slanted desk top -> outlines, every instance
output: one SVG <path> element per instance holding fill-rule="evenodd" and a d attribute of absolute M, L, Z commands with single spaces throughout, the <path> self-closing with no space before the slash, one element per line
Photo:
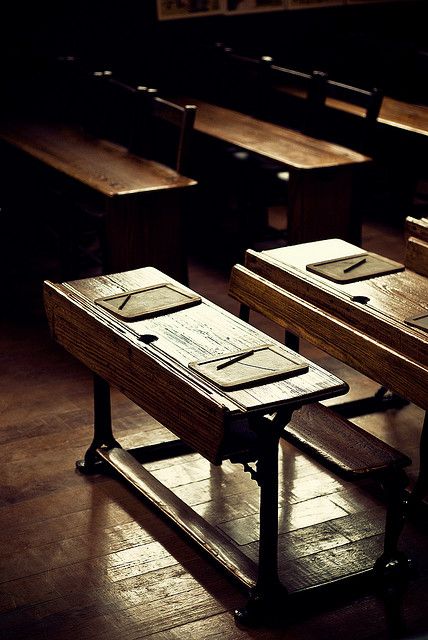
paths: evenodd
<path fill-rule="evenodd" d="M 235 390 L 220 388 L 188 366 L 191 362 L 231 355 L 271 341 L 279 349 L 295 358 L 296 354 L 274 340 L 267 339 L 265 334 L 203 298 L 200 303 L 152 317 L 147 317 L 131 322 L 112 313 L 94 300 L 151 286 L 163 282 L 171 282 L 189 293 L 193 293 L 154 268 L 148 267 L 128 272 L 58 284 L 45 282 L 45 304 L 50 327 L 55 340 L 103 379 L 116 387 L 189 445 L 212 462 L 218 463 L 225 457 L 236 432 L 240 432 L 248 419 L 283 409 L 292 410 L 303 404 L 343 394 L 348 390 L 346 384 L 318 366 L 303 359 L 309 371 L 285 379 L 252 383 Z"/>
<path fill-rule="evenodd" d="M 304 323 L 312 306 L 321 314 L 319 323 L 311 331 L 327 349 L 340 349 L 345 360 L 351 365 L 383 383 L 388 385 L 402 395 L 423 408 L 428 408 L 428 333 L 426 329 L 412 325 L 409 320 L 428 314 L 428 279 L 406 268 L 395 272 L 350 282 L 335 282 L 307 269 L 309 263 L 338 259 L 354 255 L 357 264 L 362 253 L 361 248 L 338 239 L 333 239 L 259 252 L 247 250 L 245 264 L 249 270 L 292 296 L 296 296 L 307 305 L 306 312 L 302 307 L 302 316 L 296 316 L 296 323 Z M 391 370 L 386 365 L 386 360 L 379 356 L 381 347 L 391 362 Z M 401 363 L 393 373 L 392 362 Z M 343 338 L 338 337 L 343 328 Z"/>

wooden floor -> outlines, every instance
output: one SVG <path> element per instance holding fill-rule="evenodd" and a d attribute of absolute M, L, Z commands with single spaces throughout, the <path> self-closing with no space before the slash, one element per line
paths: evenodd
<path fill-rule="evenodd" d="M 75 639 L 132 640 L 149 637 L 153 640 L 271 638 L 315 639 L 428 638 L 428 525 L 426 512 L 406 523 L 401 547 L 414 561 L 414 568 L 398 599 L 395 591 L 383 593 L 367 580 L 353 590 L 340 589 L 283 607 L 284 622 L 273 628 L 241 629 L 234 624 L 233 609 L 246 601 L 246 593 L 187 540 L 113 476 L 81 476 L 73 467 L 90 443 L 92 430 L 91 374 L 53 343 L 49 336 L 36 289 L 32 296 L 23 280 L 4 286 L 15 301 L 24 294 L 29 308 L 4 305 L 0 321 L 0 364 L 1 368 L 0 423 L 1 488 L 0 499 L 0 638 L 7 640 L 62 640 Z M 382 496 L 373 486 L 355 487 L 332 476 L 286 443 L 281 446 L 280 575 L 290 591 L 340 576 L 359 567 L 370 565 L 380 552 L 384 512 Z M 195 453 L 181 458 L 146 464 L 155 476 L 234 541 L 246 554 L 256 558 L 258 535 L 258 488 L 241 467 L 227 463 L 215 468 Z M 414 460 L 409 472 L 412 483 L 418 471 L 418 446 L 423 416 L 421 410 L 411 404 L 403 408 L 357 418 L 356 422 L 406 453 Z M 119 393 L 113 392 L 113 416 L 116 436 L 126 448 L 159 441 L 169 433 Z M 227 297 L 227 269 L 193 256 L 190 265 L 190 286 L 206 297 L 237 314 L 237 304 Z M 352 391 L 340 400 L 370 396 L 379 386 L 304 342 L 302 352 L 349 383 Z M 364 225 L 364 247 L 400 261 L 404 256 L 404 243 L 400 229 L 379 223 Z M 282 331 L 259 316 L 251 320 L 270 335 L 282 341 Z"/>

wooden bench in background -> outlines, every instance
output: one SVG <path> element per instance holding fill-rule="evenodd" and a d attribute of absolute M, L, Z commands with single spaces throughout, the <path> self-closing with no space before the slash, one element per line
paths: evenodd
<path fill-rule="evenodd" d="M 195 104 L 197 108 L 195 123 L 195 131 L 223 143 L 229 144 L 281 163 L 290 173 L 288 189 L 287 234 L 288 242 L 294 244 L 333 236 L 355 241 L 360 232 L 356 227 L 352 209 L 353 179 L 358 168 L 372 162 L 370 157 L 338 145 L 311 137 L 301 132 L 262 120 L 249 115 L 192 97 L 174 96 L 173 100 L 183 104 L 188 103 Z M 203 162 L 203 158 L 196 161 Z"/>
<path fill-rule="evenodd" d="M 415 272 L 428 278 L 428 219 L 424 218 L 418 219 L 408 216 L 405 222 L 406 249 L 405 258 L 406 267 Z"/>
<path fill-rule="evenodd" d="M 59 122 L 54 119 L 32 119 L 31 115 L 4 119 L 0 123 L 0 140 L 3 144 L 3 156 L 6 163 L 12 152 L 18 159 L 16 167 L 15 183 L 25 189 L 25 170 L 34 172 L 35 166 L 49 188 L 52 177 L 60 186 L 65 202 L 95 201 L 94 208 L 103 218 L 103 272 L 121 271 L 151 264 L 155 265 L 183 283 L 187 282 L 187 260 L 184 223 L 185 197 L 189 188 L 197 184 L 195 180 L 181 173 L 194 122 L 195 106 L 173 105 L 151 92 L 146 99 L 146 108 L 139 113 L 116 110 L 107 122 L 101 111 L 103 105 L 91 105 L 97 112 L 92 115 L 100 137 L 95 137 L 87 119 L 84 124 L 73 122 Z M 145 142 L 145 150 L 163 148 L 168 141 L 167 134 L 155 141 L 153 133 L 157 121 L 166 118 L 177 131 L 176 137 L 171 139 L 170 164 L 154 160 L 149 153 L 145 156 L 130 151 L 127 145 L 114 139 L 113 131 L 119 130 L 123 122 L 114 123 L 111 118 L 132 119 L 138 117 L 139 133 L 150 137 L 150 141 L 136 140 L 134 132 L 126 134 L 133 149 Z M 95 74 L 98 88 L 103 88 L 102 96 L 114 90 L 124 94 L 135 93 L 135 100 L 140 99 L 138 92 L 116 81 L 109 75 L 101 75 L 101 79 Z M 144 117 L 148 120 L 141 129 L 140 119 Z M 67 215 L 62 211 L 57 211 L 58 218 Z M 72 231 L 73 221 L 69 221 L 69 230 Z M 132 106 L 136 109 L 140 103 L 135 102 Z M 76 278 L 76 272 L 68 276 Z"/>

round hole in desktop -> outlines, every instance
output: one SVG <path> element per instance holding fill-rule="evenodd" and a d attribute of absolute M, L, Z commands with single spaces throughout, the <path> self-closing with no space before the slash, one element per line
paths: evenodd
<path fill-rule="evenodd" d="M 138 337 L 138 340 L 144 342 L 145 344 L 149 344 L 158 340 L 158 337 L 154 335 L 150 334 L 143 334 Z"/>
<path fill-rule="evenodd" d="M 370 300 L 370 298 L 366 296 L 360 295 L 355 295 L 357 296 L 352 296 L 351 300 L 355 302 L 363 304 L 367 304 Z"/>

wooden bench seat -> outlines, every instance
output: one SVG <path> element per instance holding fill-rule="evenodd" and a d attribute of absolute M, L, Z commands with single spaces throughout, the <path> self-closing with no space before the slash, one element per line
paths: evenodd
<path fill-rule="evenodd" d="M 389 472 L 400 469 L 412 463 L 408 457 L 350 421 L 344 418 L 331 409 L 319 403 L 314 403 L 310 406 L 304 407 L 294 413 L 290 422 L 284 429 L 283 437 L 295 446 L 310 455 L 326 467 L 344 479 L 349 481 L 372 477 L 380 477 Z"/>
<path fill-rule="evenodd" d="M 346 481 L 357 482 L 372 478 L 379 482 L 386 496 L 386 513 L 384 539 L 384 553 L 376 561 L 374 569 L 382 574 L 393 567 L 404 572 L 407 565 L 407 559 L 397 551 L 399 538 L 405 518 L 408 499 L 405 491 L 408 481 L 403 469 L 411 464 L 411 459 L 399 451 L 320 403 L 311 403 L 294 412 L 290 422 L 285 426 L 282 437 L 303 452 Z"/>

